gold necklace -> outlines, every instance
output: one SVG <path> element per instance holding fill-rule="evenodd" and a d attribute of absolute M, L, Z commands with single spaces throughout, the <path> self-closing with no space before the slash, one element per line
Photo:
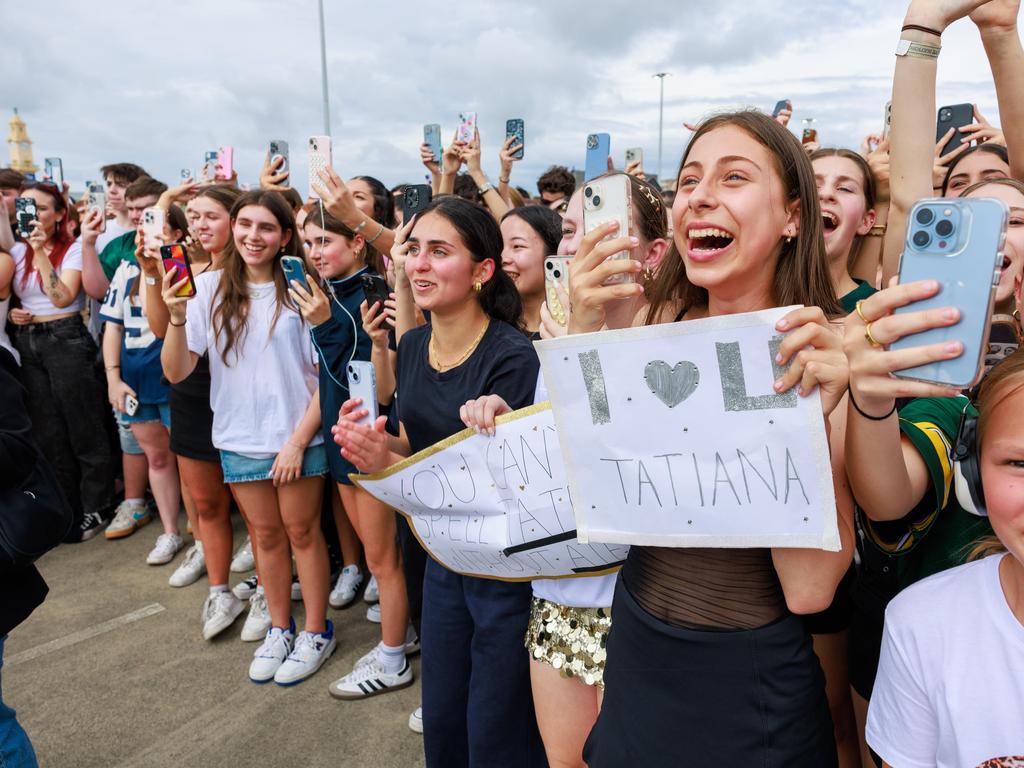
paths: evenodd
<path fill-rule="evenodd" d="M 446 365 L 441 363 L 439 357 L 436 346 L 436 342 L 432 329 L 428 345 L 428 354 L 431 359 L 429 361 L 432 367 L 439 372 L 445 372 L 461 365 L 477 347 L 489 327 L 490 321 L 489 317 L 487 321 L 476 338 L 460 357 L 453 363 Z"/>

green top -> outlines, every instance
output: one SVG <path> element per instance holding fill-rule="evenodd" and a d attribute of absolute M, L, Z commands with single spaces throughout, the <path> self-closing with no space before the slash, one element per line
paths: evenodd
<path fill-rule="evenodd" d="M 100 264 L 108 281 L 110 281 L 122 261 L 126 261 L 133 265 L 137 263 L 135 253 L 136 247 L 135 243 L 136 231 L 130 230 L 107 243 L 99 255 Z"/>
<path fill-rule="evenodd" d="M 961 507 L 955 494 L 950 453 L 957 434 L 961 414 L 969 401 L 963 396 L 952 398 L 917 398 L 898 411 L 901 432 L 908 437 L 927 465 L 934 495 L 926 494 L 917 507 L 900 521 L 877 523 L 864 519 L 868 539 L 892 557 L 900 590 L 926 577 L 964 563 L 977 539 L 994 534 L 988 519 L 972 515 Z M 968 406 L 968 415 L 978 415 L 973 406 Z"/>
<path fill-rule="evenodd" d="M 857 302 L 867 298 L 877 292 L 877 291 L 871 284 L 864 280 L 854 278 L 857 284 L 856 288 L 839 298 L 839 302 L 847 314 L 851 313 L 855 310 Z"/>

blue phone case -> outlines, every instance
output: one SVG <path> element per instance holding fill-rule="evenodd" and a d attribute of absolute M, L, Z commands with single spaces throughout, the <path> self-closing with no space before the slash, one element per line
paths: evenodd
<path fill-rule="evenodd" d="M 440 130 L 440 124 L 428 124 L 424 126 L 424 142 L 430 146 L 434 155 L 434 161 L 440 163 L 442 159 L 442 148 Z"/>
<path fill-rule="evenodd" d="M 506 122 L 506 139 L 514 137 L 513 145 L 520 145 L 520 148 L 511 157 L 518 159 L 523 159 L 525 150 L 525 127 L 523 119 L 508 119 Z"/>
<path fill-rule="evenodd" d="M 896 309 L 895 313 L 912 312 L 954 306 L 960 310 L 961 318 L 955 325 L 933 329 L 898 339 L 889 348 L 895 350 L 955 341 L 964 343 L 964 351 L 959 357 L 893 372 L 899 377 L 967 388 L 973 386 L 981 376 L 996 286 L 999 280 L 1003 258 L 1002 252 L 1008 220 L 1008 208 L 1001 200 L 987 198 L 969 198 L 947 199 L 936 198 L 918 201 L 910 211 L 907 236 L 900 262 L 899 282 L 903 284 L 926 279 L 937 279 L 941 287 L 937 296 Z"/>
<path fill-rule="evenodd" d="M 296 257 L 288 256 L 281 257 L 281 265 L 285 275 L 288 286 L 290 287 L 292 279 L 298 281 L 310 293 L 310 288 L 303 265 L 301 260 Z"/>
<path fill-rule="evenodd" d="M 606 133 L 588 134 L 585 167 L 584 181 L 588 181 L 607 172 L 608 168 L 608 158 L 611 154 L 610 145 L 610 135 Z"/>

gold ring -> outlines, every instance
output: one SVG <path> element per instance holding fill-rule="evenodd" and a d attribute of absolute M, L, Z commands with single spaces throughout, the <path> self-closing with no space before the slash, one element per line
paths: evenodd
<path fill-rule="evenodd" d="M 862 311 L 862 305 L 865 300 L 861 299 L 856 302 L 855 306 L 855 310 L 860 319 L 867 325 L 869 321 L 867 320 Z"/>
<path fill-rule="evenodd" d="M 864 335 L 866 339 L 872 346 L 877 348 L 884 346 L 874 338 L 871 332 L 871 322 L 866 322 L 864 329 Z"/>

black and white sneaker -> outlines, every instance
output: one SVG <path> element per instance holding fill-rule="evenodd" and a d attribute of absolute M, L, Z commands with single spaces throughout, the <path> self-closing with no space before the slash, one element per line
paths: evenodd
<path fill-rule="evenodd" d="M 329 690 L 330 696 L 344 700 L 354 700 L 367 698 L 380 694 L 408 687 L 413 683 L 413 676 L 410 664 L 406 658 L 401 670 L 394 674 L 385 673 L 375 653 L 373 658 L 364 657 L 349 674 L 331 684 Z"/>
<path fill-rule="evenodd" d="M 244 601 L 249 600 L 256 591 L 258 584 L 258 580 L 256 574 L 253 575 L 240 582 L 233 587 L 231 591 L 238 599 Z M 261 639 L 266 630 L 259 634 Z"/>
<path fill-rule="evenodd" d="M 101 531 L 103 527 L 109 523 L 110 518 L 105 516 L 98 512 L 90 512 L 84 514 L 83 518 L 78 524 L 74 525 L 65 537 L 63 542 L 70 543 L 78 543 L 86 541 L 94 537 Z"/>

